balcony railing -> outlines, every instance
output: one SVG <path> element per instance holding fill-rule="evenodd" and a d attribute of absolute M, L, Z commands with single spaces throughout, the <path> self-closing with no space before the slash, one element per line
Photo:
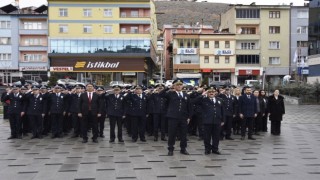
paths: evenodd
<path fill-rule="evenodd" d="M 150 15 L 132 15 L 128 14 L 130 15 L 125 14 L 121 14 L 120 17 L 121 18 L 150 18 Z"/>
<path fill-rule="evenodd" d="M 120 31 L 120 34 L 150 34 L 150 32 L 148 31 Z"/>

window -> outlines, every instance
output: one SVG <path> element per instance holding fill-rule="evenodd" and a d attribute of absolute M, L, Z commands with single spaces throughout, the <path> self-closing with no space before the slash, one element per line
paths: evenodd
<path fill-rule="evenodd" d="M 0 60 L 11 60 L 11 54 L 0 54 Z"/>
<path fill-rule="evenodd" d="M 280 49 L 280 42 L 278 41 L 270 41 L 269 44 L 269 49 Z"/>
<path fill-rule="evenodd" d="M 269 26 L 269 34 L 279 34 L 280 32 L 280 26 Z"/>
<path fill-rule="evenodd" d="M 209 48 L 209 41 L 204 41 L 204 48 Z"/>
<path fill-rule="evenodd" d="M 260 63 L 259 59 L 259 55 L 237 55 L 237 64 L 258 64 Z"/>
<path fill-rule="evenodd" d="M 209 63 L 209 56 L 205 56 L 204 59 L 204 63 Z"/>
<path fill-rule="evenodd" d="M 68 25 L 59 25 L 59 33 L 67 33 L 68 31 Z"/>
<path fill-rule="evenodd" d="M 112 9 L 104 9 L 104 17 L 112 17 Z"/>
<path fill-rule="evenodd" d="M 225 41 L 225 48 L 230 48 L 230 41 Z"/>
<path fill-rule="evenodd" d="M 219 41 L 215 41 L 215 48 L 219 48 Z"/>
<path fill-rule="evenodd" d="M 299 10 L 298 9 L 297 18 L 309 18 L 309 14 L 308 10 Z"/>
<path fill-rule="evenodd" d="M 42 45 L 42 39 L 38 38 L 40 39 L 36 38 L 29 38 L 24 40 L 24 45 L 29 46 L 37 46 Z"/>
<path fill-rule="evenodd" d="M 83 16 L 86 17 L 91 17 L 92 15 L 92 10 L 90 9 L 83 9 Z"/>
<path fill-rule="evenodd" d="M 0 37 L 0 45 L 7 45 L 11 44 L 11 38 L 9 37 Z"/>
<path fill-rule="evenodd" d="M 138 34 L 139 32 L 138 27 L 136 26 L 132 26 L 134 27 L 130 27 L 130 32 L 133 34 Z"/>
<path fill-rule="evenodd" d="M 121 33 L 126 33 L 126 28 L 121 28 Z"/>
<path fill-rule="evenodd" d="M 43 61 L 43 55 L 41 54 L 24 54 L 23 57 L 23 61 L 26 62 L 31 62 L 29 61 L 33 62 L 31 61 L 35 62 L 39 61 Z"/>
<path fill-rule="evenodd" d="M 229 64 L 230 62 L 230 57 L 229 56 L 225 56 L 225 64 Z"/>
<path fill-rule="evenodd" d="M 306 26 L 301 26 L 297 27 L 297 33 L 300 34 L 307 34 L 308 32 L 308 27 Z"/>
<path fill-rule="evenodd" d="M 308 47 L 308 41 L 297 41 L 297 47 Z"/>
<path fill-rule="evenodd" d="M 24 29 L 42 29 L 42 23 L 40 22 L 23 22 Z"/>
<path fill-rule="evenodd" d="M 0 21 L 0 29 L 7 29 L 11 28 L 11 22 L 9 21 Z"/>
<path fill-rule="evenodd" d="M 90 25 L 84 25 L 83 28 L 83 32 L 86 33 L 92 33 L 92 26 Z"/>
<path fill-rule="evenodd" d="M 121 12 L 120 16 L 124 18 L 126 17 L 126 12 Z"/>
<path fill-rule="evenodd" d="M 260 10 L 258 9 L 236 9 L 236 18 L 260 18 Z"/>
<path fill-rule="evenodd" d="M 110 25 L 105 25 L 104 28 L 104 33 L 112 33 L 112 26 Z"/>
<path fill-rule="evenodd" d="M 269 18 L 280 18 L 280 11 L 269 11 Z"/>
<path fill-rule="evenodd" d="M 214 61 L 217 65 L 219 62 L 219 56 L 215 56 L 215 59 Z"/>
<path fill-rule="evenodd" d="M 191 48 L 191 40 L 189 38 L 187 41 L 187 48 Z"/>
<path fill-rule="evenodd" d="M 180 60 L 180 63 L 183 64 L 191 64 L 191 60 Z"/>
<path fill-rule="evenodd" d="M 60 8 L 59 11 L 59 16 L 62 17 L 67 17 L 68 15 L 68 9 L 64 8 Z"/>
<path fill-rule="evenodd" d="M 241 49 L 256 49 L 256 43 L 252 42 L 245 42 L 241 43 Z"/>
<path fill-rule="evenodd" d="M 195 48 L 198 48 L 198 40 L 195 40 L 194 45 Z"/>
<path fill-rule="evenodd" d="M 139 17 L 139 12 L 136 10 L 132 10 L 131 13 L 131 17 Z"/>
<path fill-rule="evenodd" d="M 269 64 L 272 65 L 276 65 L 280 64 L 280 57 L 269 57 Z"/>
<path fill-rule="evenodd" d="M 256 28 L 252 27 L 242 27 L 240 33 L 241 34 L 256 34 Z"/>

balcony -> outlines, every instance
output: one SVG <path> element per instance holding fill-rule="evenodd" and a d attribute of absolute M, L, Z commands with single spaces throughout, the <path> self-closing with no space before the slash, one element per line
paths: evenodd
<path fill-rule="evenodd" d="M 19 32 L 20 35 L 48 35 L 48 29 L 20 29 Z"/>
<path fill-rule="evenodd" d="M 148 8 L 120 8 L 120 18 L 150 18 L 150 9 Z"/>
<path fill-rule="evenodd" d="M 150 34 L 150 32 L 148 31 L 120 31 L 120 34 Z"/>
<path fill-rule="evenodd" d="M 260 40 L 260 34 L 236 34 L 236 40 Z"/>
<path fill-rule="evenodd" d="M 243 55 L 250 54 L 259 55 L 260 53 L 260 49 L 236 49 L 236 54 L 239 55 Z"/>
<path fill-rule="evenodd" d="M 247 18 L 249 19 L 243 19 L 237 18 L 235 24 L 240 25 L 238 24 L 245 25 L 259 25 L 260 23 L 260 19 L 253 19 Z"/>
<path fill-rule="evenodd" d="M 47 53 L 48 47 L 46 46 L 19 46 L 19 51 L 46 51 Z"/>

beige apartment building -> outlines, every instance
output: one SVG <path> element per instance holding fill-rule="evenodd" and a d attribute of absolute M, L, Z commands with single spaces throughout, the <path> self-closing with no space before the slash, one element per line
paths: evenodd
<path fill-rule="evenodd" d="M 282 5 L 260 5 L 258 6 L 253 4 L 251 5 L 236 5 L 231 8 L 225 13 L 221 15 L 221 24 L 220 29 L 225 32 L 235 33 L 236 47 L 235 46 L 236 62 L 235 73 L 237 84 L 243 84 L 246 79 L 262 79 L 264 73 L 268 82 L 278 81 L 282 77 L 289 74 L 290 52 L 290 6 Z"/>

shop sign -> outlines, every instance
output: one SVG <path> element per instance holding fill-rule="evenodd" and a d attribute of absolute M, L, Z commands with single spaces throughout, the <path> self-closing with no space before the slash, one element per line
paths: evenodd
<path fill-rule="evenodd" d="M 197 49 L 195 48 L 178 48 L 177 54 L 184 54 L 188 55 L 189 53 L 189 55 L 193 54 L 197 54 Z"/>
<path fill-rule="evenodd" d="M 302 69 L 302 74 L 304 75 L 308 75 L 309 73 L 309 69 Z"/>
<path fill-rule="evenodd" d="M 110 69 L 118 68 L 119 66 L 119 62 L 120 64 L 119 60 L 118 62 L 111 63 L 107 61 L 107 62 L 100 61 L 94 62 L 88 61 L 90 62 L 82 61 L 77 61 L 74 67 L 77 68 L 86 68 L 91 69 L 96 68 L 100 69 L 100 68 L 104 69 L 107 68 L 112 68 Z"/>
<path fill-rule="evenodd" d="M 62 71 L 66 72 L 73 71 L 73 67 L 50 67 L 50 71 L 55 72 L 56 71 L 61 72 Z"/>
<path fill-rule="evenodd" d="M 122 75 L 125 76 L 135 76 L 137 74 L 134 72 L 123 72 Z"/>
<path fill-rule="evenodd" d="M 233 51 L 228 49 L 228 50 L 221 49 L 217 49 L 216 51 L 215 49 L 214 55 L 232 55 L 235 53 Z"/>
<path fill-rule="evenodd" d="M 42 66 L 36 67 L 38 66 L 33 66 L 31 67 L 19 67 L 19 71 L 46 71 L 49 69 L 45 66 L 43 66 L 41 67 Z"/>

